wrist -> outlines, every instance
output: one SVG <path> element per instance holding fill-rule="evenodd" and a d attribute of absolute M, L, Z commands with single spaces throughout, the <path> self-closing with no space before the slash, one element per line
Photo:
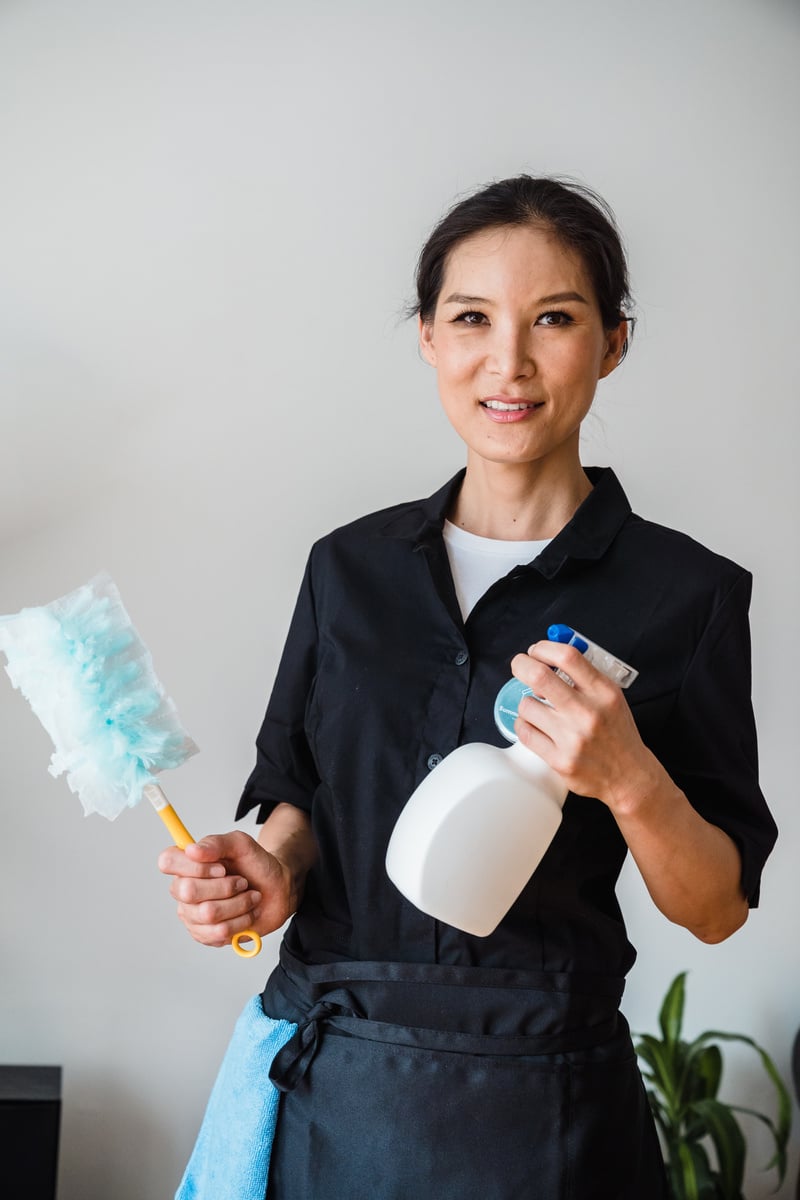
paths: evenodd
<path fill-rule="evenodd" d="M 671 796 L 679 794 L 679 790 L 650 750 L 645 750 L 645 757 L 633 767 L 628 769 L 623 776 L 604 799 L 616 819 L 628 821 L 650 818 L 661 805 L 669 802 Z"/>
<path fill-rule="evenodd" d="M 302 898 L 309 868 L 299 858 L 284 846 L 277 850 L 270 851 L 280 873 L 283 893 L 286 897 L 287 905 L 290 915 L 295 912 Z"/>
<path fill-rule="evenodd" d="M 275 871 L 279 874 L 282 894 L 286 897 L 286 902 L 290 912 L 294 912 L 302 899 L 307 875 L 317 856 L 316 843 L 307 814 L 287 804 L 278 805 L 263 827 L 259 836 L 259 844 L 270 856 Z"/>

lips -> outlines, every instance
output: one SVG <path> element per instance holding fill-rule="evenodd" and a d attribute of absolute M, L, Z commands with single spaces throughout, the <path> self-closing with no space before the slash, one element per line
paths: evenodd
<path fill-rule="evenodd" d="M 480 405 L 489 419 L 496 423 L 508 423 L 523 420 L 531 413 L 543 406 L 543 402 L 537 402 L 505 396 L 493 396 L 480 401 Z"/>
<path fill-rule="evenodd" d="M 518 411 L 538 407 L 538 403 L 527 401 L 505 401 L 498 398 L 490 398 L 480 402 L 483 406 L 493 411 Z"/>

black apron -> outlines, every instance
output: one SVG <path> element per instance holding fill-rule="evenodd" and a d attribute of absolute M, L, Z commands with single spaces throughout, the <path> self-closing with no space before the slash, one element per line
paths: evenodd
<path fill-rule="evenodd" d="M 668 1196 L 661 1154 L 627 1025 L 618 1008 L 624 980 L 595 975 L 384 962 L 304 963 L 285 948 L 261 998 L 266 1015 L 298 1022 L 298 1032 L 276 1057 L 270 1075 L 282 1095 L 266 1200 L 605 1200 L 661 1200 Z"/>

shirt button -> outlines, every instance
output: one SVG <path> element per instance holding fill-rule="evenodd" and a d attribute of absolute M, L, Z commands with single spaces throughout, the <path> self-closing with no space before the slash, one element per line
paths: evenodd
<path fill-rule="evenodd" d="M 442 759 L 441 754 L 435 753 L 431 754 L 427 760 L 427 765 L 430 770 L 432 770 L 441 763 Z"/>
<path fill-rule="evenodd" d="M 469 656 L 467 652 L 460 650 L 456 655 L 454 660 L 456 665 L 460 666 L 467 662 Z"/>

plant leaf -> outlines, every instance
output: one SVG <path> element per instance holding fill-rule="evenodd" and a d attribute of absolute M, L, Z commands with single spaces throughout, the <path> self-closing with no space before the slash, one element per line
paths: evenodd
<path fill-rule="evenodd" d="M 692 1074 L 696 1076 L 700 1084 L 699 1094 L 688 1098 L 716 1098 L 722 1074 L 722 1056 L 719 1046 L 712 1044 L 705 1047 L 696 1055 L 692 1064 Z"/>
<path fill-rule="evenodd" d="M 662 1005 L 659 1016 L 659 1022 L 664 1041 L 671 1052 L 679 1040 L 682 1026 L 685 997 L 685 988 L 686 972 L 682 972 L 674 979 L 667 992 Z"/>
<path fill-rule="evenodd" d="M 725 1200 L 739 1200 L 744 1173 L 745 1153 L 745 1139 L 736 1119 L 728 1106 L 715 1099 L 708 1098 L 696 1101 L 691 1105 L 691 1109 L 704 1123 L 714 1145 L 716 1154 L 722 1194 Z"/>
<path fill-rule="evenodd" d="M 651 1068 L 653 1084 L 663 1097 L 668 1115 L 672 1120 L 679 1121 L 680 1099 L 676 1092 L 676 1081 L 669 1052 L 665 1044 L 652 1036 L 646 1034 L 641 1036 L 635 1047 L 636 1052 L 647 1064 Z"/>
<path fill-rule="evenodd" d="M 670 1173 L 672 1180 L 672 1189 L 679 1200 L 716 1200 L 717 1189 L 706 1152 L 702 1146 L 697 1143 L 688 1143 L 680 1140 L 677 1145 L 677 1163 L 670 1162 Z"/>
<path fill-rule="evenodd" d="M 770 1164 L 775 1166 L 779 1175 L 778 1187 L 783 1183 L 786 1169 L 786 1151 L 791 1123 L 791 1101 L 787 1090 L 770 1056 L 753 1039 L 741 1034 L 726 1033 L 719 1031 L 708 1031 L 698 1037 L 689 1049 L 689 1054 L 695 1053 L 703 1042 L 718 1041 L 741 1042 L 753 1048 L 761 1058 L 762 1064 L 776 1091 L 778 1106 L 778 1113 L 774 1132 L 776 1151 L 774 1158 Z"/>
<path fill-rule="evenodd" d="M 687 1105 L 696 1100 L 716 1097 L 722 1072 L 722 1053 L 717 1045 L 698 1045 L 694 1043 L 687 1047 L 684 1043 L 680 1043 L 681 1051 L 676 1068 L 678 1077 L 677 1090 L 683 1104 Z"/>
<path fill-rule="evenodd" d="M 774 1138 L 776 1152 L 765 1170 L 775 1167 L 779 1176 L 776 1191 L 785 1179 L 787 1163 L 786 1151 L 791 1121 L 791 1102 L 786 1088 L 769 1055 L 753 1039 L 741 1034 L 710 1030 L 688 1043 L 680 1039 L 684 1010 L 686 971 L 675 977 L 660 1009 L 659 1019 L 663 1040 L 649 1035 L 639 1035 L 634 1049 L 646 1068 L 642 1074 L 648 1082 L 647 1095 L 666 1148 L 673 1195 L 680 1200 L 742 1200 L 741 1185 L 744 1170 L 745 1142 L 734 1112 L 745 1112 L 764 1123 Z M 742 1042 L 755 1050 L 776 1091 L 778 1111 L 775 1123 L 762 1113 L 721 1102 L 717 1097 L 722 1071 L 722 1051 L 716 1042 Z M 713 1170 L 701 1140 L 710 1136 L 721 1169 Z"/>
<path fill-rule="evenodd" d="M 700 1117 L 691 1113 L 691 1111 L 686 1116 L 682 1128 L 682 1137 L 687 1141 L 699 1141 L 708 1134 L 704 1123 Z"/>
<path fill-rule="evenodd" d="M 778 1132 L 773 1122 L 764 1114 L 749 1108 L 737 1105 L 730 1105 L 732 1111 L 743 1113 L 757 1119 L 769 1128 L 776 1145 L 776 1150 L 772 1157 L 761 1170 L 769 1170 L 775 1167 L 779 1172 L 780 1180 L 776 1187 L 776 1191 L 785 1175 L 786 1167 L 786 1150 L 780 1146 Z"/>

